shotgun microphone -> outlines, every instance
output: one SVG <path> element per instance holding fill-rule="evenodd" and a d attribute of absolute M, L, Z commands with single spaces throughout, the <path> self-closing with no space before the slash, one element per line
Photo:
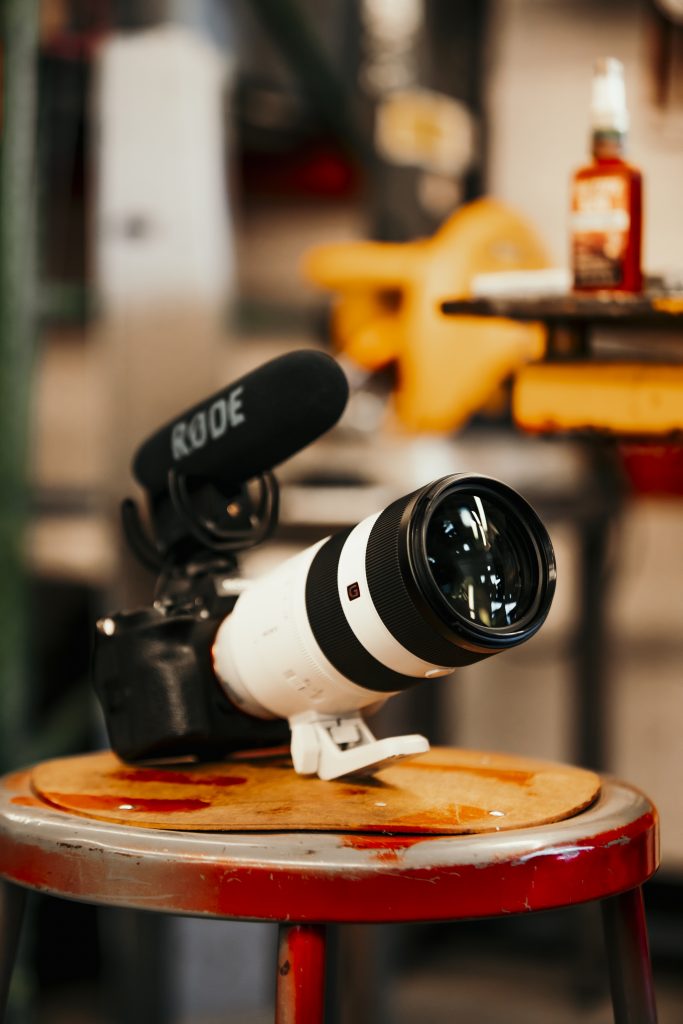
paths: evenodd
<path fill-rule="evenodd" d="M 333 358 L 317 350 L 298 350 L 279 357 L 250 372 L 161 427 L 141 445 L 133 459 L 133 475 L 147 492 L 149 517 L 154 537 L 150 540 L 135 502 L 127 498 L 122 504 L 123 529 L 131 547 L 142 562 L 156 571 L 206 557 L 207 551 L 227 555 L 260 542 L 272 531 L 278 516 L 278 488 L 271 469 L 310 444 L 337 422 L 345 407 L 349 392 L 346 376 Z"/>
<path fill-rule="evenodd" d="M 345 408 L 349 391 L 345 375 L 333 358 L 320 351 L 300 350 L 278 357 L 244 376 L 163 426 L 141 445 L 133 460 L 133 475 L 153 498 L 167 491 L 169 471 L 212 482 L 226 492 L 276 466 L 308 445 L 336 423 Z"/>

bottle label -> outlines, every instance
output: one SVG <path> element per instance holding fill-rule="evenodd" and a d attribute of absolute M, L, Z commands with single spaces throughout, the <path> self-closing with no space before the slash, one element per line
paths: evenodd
<path fill-rule="evenodd" d="M 575 286 L 606 287 L 618 286 L 623 281 L 624 265 L 629 239 L 630 219 L 628 183 L 623 177 L 607 175 L 575 181 L 572 192 L 571 229 Z"/>

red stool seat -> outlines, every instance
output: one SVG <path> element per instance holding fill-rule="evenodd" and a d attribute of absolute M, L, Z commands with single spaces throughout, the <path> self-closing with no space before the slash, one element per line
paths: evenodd
<path fill-rule="evenodd" d="M 655 1022 L 656 1015 L 640 885 L 654 873 L 658 863 L 657 814 L 646 796 L 622 782 L 604 778 L 599 798 L 588 809 L 554 824 L 473 835 L 441 836 L 308 832 L 268 833 L 198 833 L 140 828 L 99 821 L 58 810 L 35 796 L 28 771 L 0 779 L 0 875 L 4 880 L 0 910 L 0 999 L 6 994 L 20 920 L 23 887 L 88 902 L 184 914 L 282 922 L 276 1020 L 290 1024 L 317 1024 L 322 1018 L 325 922 L 398 922 L 452 920 L 535 911 L 600 900 L 603 905 L 616 1022 L 622 1024 Z"/>

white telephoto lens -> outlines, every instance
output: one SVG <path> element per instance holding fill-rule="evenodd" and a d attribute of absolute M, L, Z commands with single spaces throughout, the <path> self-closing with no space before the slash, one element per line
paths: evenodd
<path fill-rule="evenodd" d="M 251 716 L 296 719 L 307 714 L 342 716 L 374 704 L 419 682 L 432 679 L 527 640 L 540 628 L 549 610 L 555 586 L 555 561 L 548 533 L 531 506 L 506 484 L 478 475 L 456 475 L 439 480 L 396 501 L 381 512 L 310 547 L 251 585 L 238 599 L 234 609 L 219 627 L 213 649 L 214 670 L 232 701 Z"/>

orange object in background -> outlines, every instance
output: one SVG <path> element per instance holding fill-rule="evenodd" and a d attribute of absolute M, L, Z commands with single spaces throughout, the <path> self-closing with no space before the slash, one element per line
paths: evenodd
<path fill-rule="evenodd" d="M 575 289 L 583 291 L 603 291 L 639 292 L 642 287 L 641 256 L 642 210 L 642 179 L 640 171 L 625 161 L 625 154 L 628 123 L 622 63 L 612 58 L 603 58 L 596 64 L 591 106 L 593 162 L 577 171 L 573 178 L 571 194 L 571 250 Z"/>
<path fill-rule="evenodd" d="M 513 415 L 518 427 L 530 432 L 549 433 L 593 430 L 626 437 L 652 437 L 665 438 L 683 431 L 683 364 L 595 363 L 558 363 L 526 367 L 516 376 L 513 391 Z"/>
<path fill-rule="evenodd" d="M 304 268 L 307 278 L 336 293 L 333 317 L 333 336 L 338 349 L 362 367 L 373 372 L 395 362 L 398 368 L 396 408 L 400 421 L 412 431 L 449 431 L 460 427 L 490 400 L 502 383 L 528 361 L 542 357 L 545 347 L 545 329 L 540 325 L 471 316 L 445 316 L 439 306 L 447 298 L 468 297 L 473 276 L 490 272 L 547 268 L 547 256 L 533 229 L 518 215 L 494 199 L 483 198 L 457 210 L 432 238 L 405 243 L 349 242 L 318 247 L 309 253 Z"/>

